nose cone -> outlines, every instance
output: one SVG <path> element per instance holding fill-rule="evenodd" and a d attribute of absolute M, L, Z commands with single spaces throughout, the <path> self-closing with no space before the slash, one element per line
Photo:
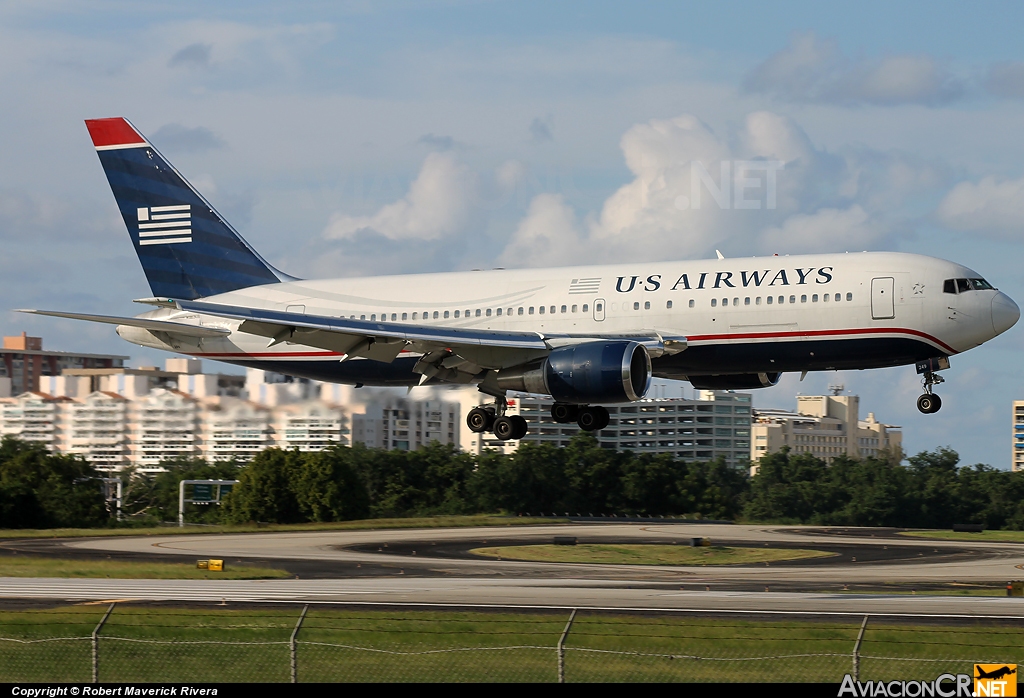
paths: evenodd
<path fill-rule="evenodd" d="M 996 335 L 1000 334 L 1011 328 L 1017 322 L 1020 317 L 1020 309 L 1014 301 L 1000 291 L 995 296 L 992 301 L 992 324 Z"/>

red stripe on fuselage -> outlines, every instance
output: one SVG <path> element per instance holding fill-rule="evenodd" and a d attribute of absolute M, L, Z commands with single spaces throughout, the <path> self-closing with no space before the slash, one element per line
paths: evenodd
<path fill-rule="evenodd" d="M 256 353 L 240 352 L 212 353 L 190 353 L 191 356 L 214 358 L 222 357 L 237 358 L 253 357 L 254 358 L 295 358 L 314 357 L 327 358 L 344 356 L 343 353 L 328 351 L 311 351 L 307 352 L 260 352 Z"/>
<path fill-rule="evenodd" d="M 917 330 L 906 328 L 862 328 L 858 329 L 816 330 L 776 332 L 762 332 L 698 335 L 688 336 L 688 342 L 710 342 L 734 340 L 751 339 L 795 338 L 830 336 L 871 335 L 878 334 L 905 334 L 922 338 L 938 345 L 951 354 L 959 353 L 942 341 L 926 333 Z"/>

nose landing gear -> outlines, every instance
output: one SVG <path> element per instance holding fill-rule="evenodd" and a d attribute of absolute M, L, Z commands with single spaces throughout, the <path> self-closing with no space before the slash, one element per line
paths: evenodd
<path fill-rule="evenodd" d="M 932 386 L 945 382 L 942 377 L 932 372 L 925 372 L 923 379 L 924 394 L 919 397 L 917 401 L 917 406 L 920 412 L 927 414 L 937 413 L 941 407 L 941 399 L 938 395 L 934 394 Z"/>

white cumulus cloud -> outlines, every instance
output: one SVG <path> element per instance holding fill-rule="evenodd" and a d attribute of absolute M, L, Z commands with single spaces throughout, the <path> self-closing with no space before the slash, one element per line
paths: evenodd
<path fill-rule="evenodd" d="M 976 183 L 962 182 L 953 187 L 942 200 L 937 210 L 937 216 L 944 225 L 955 230 L 977 232 L 991 237 L 1020 240 L 1024 231 L 1024 179 L 1000 181 L 990 176 Z"/>
<path fill-rule="evenodd" d="M 952 102 L 964 94 L 963 84 L 940 62 L 928 55 L 896 55 L 853 60 L 844 56 L 835 41 L 821 39 L 813 33 L 794 35 L 789 45 L 771 56 L 754 68 L 744 79 L 746 91 L 772 94 L 789 101 L 842 104 L 851 106 L 864 104 L 886 106 L 905 104 L 923 104 L 932 106 Z"/>

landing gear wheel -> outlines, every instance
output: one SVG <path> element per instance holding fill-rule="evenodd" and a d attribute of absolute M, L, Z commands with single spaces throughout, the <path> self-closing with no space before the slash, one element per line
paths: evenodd
<path fill-rule="evenodd" d="M 607 410 L 600 406 L 589 406 L 584 408 L 580 409 L 577 421 L 578 426 L 585 431 L 598 431 L 608 426 L 610 420 L 610 416 Z"/>
<path fill-rule="evenodd" d="M 927 393 L 920 396 L 917 401 L 917 407 L 922 413 L 929 414 L 938 412 L 941 407 L 941 400 L 939 396 L 931 393 Z"/>
<path fill-rule="evenodd" d="M 495 417 L 493 412 L 481 407 L 476 407 L 469 411 L 466 419 L 467 425 L 473 433 L 482 433 L 492 430 Z"/>
<path fill-rule="evenodd" d="M 514 415 L 508 418 L 513 422 L 515 429 L 511 438 L 514 440 L 522 439 L 528 433 L 528 423 L 521 415 Z"/>
<path fill-rule="evenodd" d="M 506 441 L 514 438 L 517 431 L 517 427 L 516 423 L 512 417 L 503 416 L 498 417 L 494 420 L 493 431 L 495 437 L 502 441 Z"/>
<path fill-rule="evenodd" d="M 553 421 L 560 424 L 566 424 L 574 422 L 578 419 L 580 408 L 576 405 L 561 403 L 554 403 L 551 408 L 551 416 Z"/>

